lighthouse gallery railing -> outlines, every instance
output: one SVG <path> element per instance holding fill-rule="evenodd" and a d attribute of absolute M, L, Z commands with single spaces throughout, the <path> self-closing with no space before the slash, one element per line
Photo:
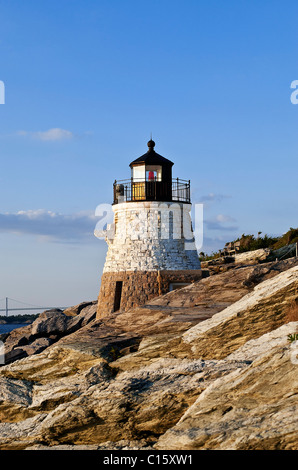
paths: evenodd
<path fill-rule="evenodd" d="M 122 202 L 151 201 L 168 201 L 190 203 L 190 181 L 184 180 L 177 178 L 170 181 L 149 181 L 141 179 L 137 179 L 120 180 L 115 180 L 113 187 L 113 205 Z"/>

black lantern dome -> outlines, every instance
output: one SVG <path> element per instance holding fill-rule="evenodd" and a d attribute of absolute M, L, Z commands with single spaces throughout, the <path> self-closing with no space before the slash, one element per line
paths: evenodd
<path fill-rule="evenodd" d="M 136 165 L 144 164 L 149 165 L 158 165 L 171 168 L 174 164 L 174 163 L 155 152 L 154 147 L 155 147 L 155 143 L 152 139 L 147 143 L 148 149 L 147 153 L 146 153 L 129 164 L 131 168 Z"/>
<path fill-rule="evenodd" d="M 148 151 L 144 154 L 130 163 L 131 173 L 131 180 L 114 181 L 114 205 L 122 201 L 128 202 L 145 201 L 162 201 L 169 202 L 173 201 L 190 202 L 190 182 L 184 181 L 177 179 L 172 181 L 172 168 L 174 163 L 155 152 L 155 143 L 152 139 L 147 143 Z"/>

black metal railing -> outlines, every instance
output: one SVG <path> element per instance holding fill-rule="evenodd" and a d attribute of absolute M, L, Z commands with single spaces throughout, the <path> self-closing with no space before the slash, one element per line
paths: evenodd
<path fill-rule="evenodd" d="M 122 202 L 150 201 L 181 202 L 190 203 L 190 181 L 184 180 L 177 178 L 171 181 L 145 180 L 132 178 L 128 180 L 115 180 L 113 187 L 113 205 Z"/>

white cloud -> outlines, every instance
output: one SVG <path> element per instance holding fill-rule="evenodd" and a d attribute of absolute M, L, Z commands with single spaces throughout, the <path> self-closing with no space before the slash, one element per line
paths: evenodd
<path fill-rule="evenodd" d="M 220 214 L 219 213 L 216 217 L 216 220 L 219 222 L 225 223 L 226 222 L 235 222 L 235 219 L 232 217 L 228 215 Z"/>
<path fill-rule="evenodd" d="M 21 136 L 27 136 L 29 133 L 26 131 L 20 130 L 22 131 L 18 131 L 17 130 L 16 135 Z"/>
<path fill-rule="evenodd" d="M 232 196 L 221 194 L 210 193 L 207 195 L 203 195 L 198 198 L 198 202 L 206 204 L 207 203 L 217 202 L 221 202 L 224 199 L 229 198 Z"/>
<path fill-rule="evenodd" d="M 38 140 L 45 141 L 57 141 L 68 140 L 73 139 L 74 135 L 71 131 L 59 128 L 53 128 L 46 131 L 31 132 L 25 131 L 22 130 L 17 132 L 16 134 L 20 136 L 28 136 Z"/>
<path fill-rule="evenodd" d="M 58 128 L 54 128 L 52 129 L 47 130 L 49 131 L 42 132 L 38 132 L 34 133 L 34 137 L 40 140 L 47 141 L 56 141 L 72 139 L 74 136 L 72 132 L 70 131 Z"/>
<path fill-rule="evenodd" d="M 100 219 L 91 211 L 75 213 L 68 215 L 57 213 L 43 209 L 22 211 L 15 213 L 0 213 L 0 233 L 11 233 L 21 235 L 34 235 L 45 241 L 72 242 L 79 242 L 96 240 L 94 236 L 94 231 L 96 224 Z"/>
<path fill-rule="evenodd" d="M 220 214 L 211 219 L 208 219 L 204 221 L 204 222 L 209 230 L 230 231 L 235 231 L 239 228 L 235 225 L 226 225 L 227 222 L 236 222 L 236 220 L 232 217 L 228 215 Z"/>

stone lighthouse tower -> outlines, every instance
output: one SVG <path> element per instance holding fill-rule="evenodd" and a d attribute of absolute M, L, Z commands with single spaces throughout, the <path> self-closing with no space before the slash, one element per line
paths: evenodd
<path fill-rule="evenodd" d="M 190 215 L 191 204 L 190 197 L 190 181 L 172 178 L 173 163 L 155 152 L 155 143 L 150 139 L 147 153 L 130 163 L 131 179 L 114 182 L 114 198 L 113 203 L 114 221 L 105 233 L 108 247 L 100 288 L 97 318 L 103 318 L 114 312 L 127 310 L 133 307 L 143 305 L 151 299 L 177 288 L 198 280 L 202 277 L 200 263 L 194 241 Z"/>

